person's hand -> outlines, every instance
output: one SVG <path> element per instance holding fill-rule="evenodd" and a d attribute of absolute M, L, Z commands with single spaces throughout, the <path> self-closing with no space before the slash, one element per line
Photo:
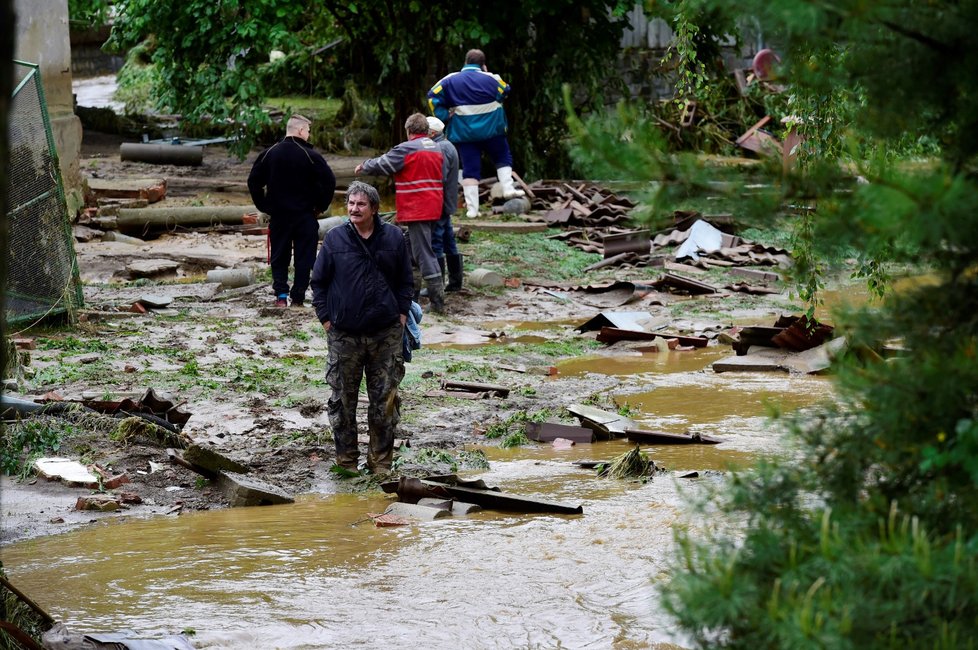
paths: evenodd
<path fill-rule="evenodd" d="M 363 163 L 359 163 L 361 164 L 358 164 L 354 171 L 355 174 L 358 175 L 362 173 L 363 167 Z"/>
<path fill-rule="evenodd" d="M 407 315 L 405 314 L 400 314 L 400 322 L 402 326 L 402 327 L 406 326 L 407 319 Z"/>
<path fill-rule="evenodd" d="M 330 331 L 331 327 L 331 322 L 327 320 L 327 321 L 322 322 L 323 327 L 326 332 Z"/>

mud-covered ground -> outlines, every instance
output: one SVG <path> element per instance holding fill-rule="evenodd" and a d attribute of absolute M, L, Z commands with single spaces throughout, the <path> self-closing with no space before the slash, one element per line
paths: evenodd
<path fill-rule="evenodd" d="M 263 234 L 171 232 L 136 245 L 95 240 L 75 244 L 86 298 L 81 322 L 71 327 L 36 329 L 19 335 L 36 339 L 21 387 L 23 396 L 35 399 L 50 392 L 66 400 L 138 398 L 150 387 L 192 415 L 181 433 L 188 440 L 208 446 L 249 467 L 253 475 L 293 494 L 377 488 L 370 478 L 341 479 L 331 472 L 333 454 L 326 411 L 325 336 L 311 308 L 273 308 Z M 625 345 L 608 348 L 594 341 L 595 332 L 582 334 L 574 329 L 607 306 L 581 293 L 546 291 L 514 282 L 503 288 L 471 288 L 449 295 L 447 315 L 424 314 L 422 351 L 416 352 L 402 384 L 400 472 L 447 471 L 480 461 L 478 455 L 463 453 L 465 443 L 484 440 L 487 429 L 521 413 L 547 412 L 555 422 L 562 406 L 582 402 L 613 410 L 612 394 L 627 394 L 631 388 L 618 377 L 597 374 L 569 377 L 550 372 L 563 359 L 583 355 L 639 354 Z M 76 498 L 91 492 L 36 478 L 2 480 L 2 542 L 60 532 L 94 521 L 125 516 L 176 514 L 182 510 L 227 507 L 223 493 L 200 476 L 169 460 L 164 445 L 145 436 L 119 437 L 111 420 L 80 417 L 50 419 L 51 425 L 70 432 L 57 452 L 132 479 L 116 491 L 136 494 L 143 501 L 109 513 L 74 510 Z M 242 162 L 208 146 L 203 167 L 187 168 L 119 162 L 117 139 L 86 133 L 82 172 L 101 179 L 168 178 L 171 188 L 163 205 L 249 205 L 244 183 L 255 153 Z M 786 296 L 758 297 L 725 294 L 695 299 L 652 293 L 617 310 L 646 311 L 672 320 L 672 331 L 713 332 L 749 317 L 763 323 L 786 310 Z M 465 399 L 442 394 L 442 380 L 488 383 L 510 388 L 506 398 Z M 205 282 L 208 268 L 253 268 L 257 283 L 237 290 Z M 151 259 L 177 261 L 178 267 L 160 278 L 127 280 L 132 263 Z M 477 266 L 492 268 L 494 258 L 483 255 L 478 234 L 461 245 L 468 272 Z M 611 270 L 581 278 L 581 284 L 613 279 L 648 279 L 658 272 L 651 269 Z M 143 298 L 170 304 L 142 315 L 124 310 Z M 361 433 L 366 434 L 365 404 L 360 405 Z M 539 268 L 535 277 L 547 278 L 547 268 Z"/>

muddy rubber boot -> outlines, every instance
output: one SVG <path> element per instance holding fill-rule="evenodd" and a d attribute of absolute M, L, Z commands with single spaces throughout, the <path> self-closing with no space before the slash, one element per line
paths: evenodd
<path fill-rule="evenodd" d="M 447 256 L 443 255 L 438 258 L 438 263 L 441 271 L 443 283 L 447 282 L 447 266 L 446 257 Z"/>
<path fill-rule="evenodd" d="M 448 272 L 448 282 L 445 288 L 446 292 L 456 292 L 462 289 L 464 276 L 463 271 L 463 258 L 461 254 L 447 255 L 446 257 Z"/>
<path fill-rule="evenodd" d="M 421 296 L 427 296 L 427 291 L 422 288 L 422 281 L 421 277 L 415 268 L 413 275 L 414 292 L 413 301 L 418 303 Z"/>
<path fill-rule="evenodd" d="M 436 313 L 442 314 L 445 313 L 445 301 L 444 284 L 440 275 L 434 275 L 424 279 L 427 290 L 427 296 L 430 302 L 432 310 Z"/>

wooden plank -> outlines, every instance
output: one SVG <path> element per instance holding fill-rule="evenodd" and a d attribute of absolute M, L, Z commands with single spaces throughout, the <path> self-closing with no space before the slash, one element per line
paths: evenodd
<path fill-rule="evenodd" d="M 510 390 L 508 387 L 497 385 L 471 382 L 443 380 L 441 384 L 442 389 L 448 391 L 461 391 L 473 393 L 483 393 L 488 392 L 504 398 L 508 396 Z"/>
<path fill-rule="evenodd" d="M 566 407 L 568 411 L 578 418 L 584 426 L 593 429 L 596 433 L 600 433 L 607 437 L 614 437 L 623 436 L 626 429 L 635 427 L 635 422 L 624 416 L 581 404 L 572 404 Z"/>

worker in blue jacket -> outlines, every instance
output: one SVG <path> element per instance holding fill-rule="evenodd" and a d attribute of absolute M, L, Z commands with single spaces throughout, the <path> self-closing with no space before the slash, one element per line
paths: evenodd
<path fill-rule="evenodd" d="M 473 218 L 479 215 L 479 181 L 481 177 L 481 153 L 486 152 L 494 163 L 504 199 L 523 196 L 524 192 L 515 188 L 513 179 L 512 158 L 506 134 L 508 126 L 502 103 L 510 91 L 510 86 L 497 75 L 487 72 L 485 53 L 473 48 L 467 52 L 464 65 L 460 71 L 449 74 L 436 83 L 428 92 L 429 107 L 432 113 L 446 124 L 446 131 L 449 141 L 456 145 L 462 165 L 462 185 L 467 217 Z"/>

